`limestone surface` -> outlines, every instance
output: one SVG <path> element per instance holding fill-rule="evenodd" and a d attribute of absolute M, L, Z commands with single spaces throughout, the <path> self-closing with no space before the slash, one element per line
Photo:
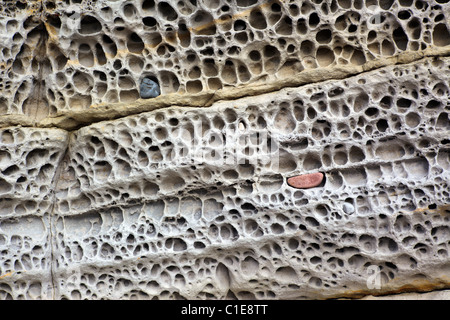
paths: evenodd
<path fill-rule="evenodd" d="M 53 236 L 50 223 L 55 201 L 54 193 L 56 181 L 55 177 L 68 144 L 68 132 L 58 129 L 42 129 L 38 130 L 30 128 L 10 127 L 0 129 L 0 299 L 20 298 L 25 299 L 51 299 L 53 290 L 51 273 L 52 263 L 52 246 Z"/>
<path fill-rule="evenodd" d="M 363 300 L 449 300 L 450 298 L 450 291 L 448 290 L 439 290 L 441 291 L 437 291 L 425 293 L 408 293 L 393 295 L 379 297 L 371 296 L 364 297 Z"/>
<path fill-rule="evenodd" d="M 4 2 L 0 7 L 0 299 L 306 299 L 355 298 L 450 288 L 450 66 L 449 1 L 391 0 L 350 1 L 346 0 L 228 0 L 50 1 Z M 142 96 L 141 82 L 148 78 L 160 87 L 159 95 Z M 294 180 L 311 175 L 323 178 L 303 190 Z M 432 294 L 437 300 L 447 296 L 444 290 Z"/>
<path fill-rule="evenodd" d="M 150 98 L 154 98 L 160 95 L 160 92 L 159 85 L 154 81 L 149 78 L 144 78 L 141 83 L 140 88 L 140 97 L 146 99 Z"/>
<path fill-rule="evenodd" d="M 287 183 L 291 186 L 295 188 L 302 189 L 306 189 L 319 186 L 323 180 L 324 176 L 323 173 L 317 172 L 316 173 L 312 173 L 304 175 L 295 176 L 287 179 Z"/>
<path fill-rule="evenodd" d="M 139 83 L 144 78 L 150 76 L 158 80 L 163 95 L 171 93 L 198 93 L 203 91 L 237 87 L 250 84 L 278 81 L 306 70 L 337 66 L 345 67 L 362 65 L 380 58 L 394 56 L 402 52 L 411 52 L 450 45 L 450 35 L 448 27 L 448 1 L 340 0 L 271 0 L 213 0 L 161 1 L 157 0 L 121 1 L 53 1 L 19 1 L 20 5 L 7 2 L 1 7 L 0 32 L 0 74 L 2 90 L 0 114 L 23 114 L 38 120 L 69 110 L 83 110 L 102 103 L 132 102 L 139 98 Z"/>
<path fill-rule="evenodd" d="M 61 170 L 69 179 L 60 178 L 56 191 L 55 218 L 55 277 L 59 279 L 58 298 L 127 298 L 131 297 L 190 298 L 325 298 L 347 294 L 387 292 L 409 287 L 419 290 L 428 285 L 439 287 L 448 286 L 450 228 L 449 223 L 449 146 L 448 85 L 441 80 L 443 70 L 449 70 L 450 58 L 429 60 L 405 66 L 395 66 L 340 81 L 330 81 L 235 101 L 217 103 L 207 110 L 175 107 L 84 127 L 71 136 L 67 160 Z M 298 174 L 313 173 L 320 169 L 326 177 L 323 187 L 299 190 L 287 185 L 287 179 Z M 424 79 L 419 87 L 416 78 Z"/>

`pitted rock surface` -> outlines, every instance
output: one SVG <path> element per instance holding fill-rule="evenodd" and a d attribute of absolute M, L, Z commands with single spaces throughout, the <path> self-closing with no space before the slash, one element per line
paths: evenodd
<path fill-rule="evenodd" d="M 154 81 L 149 78 L 145 78 L 141 81 L 140 90 L 140 97 L 146 99 L 150 98 L 154 98 L 160 95 L 160 92 L 159 85 Z"/>
<path fill-rule="evenodd" d="M 357 297 L 450 288 L 450 139 L 450 70 L 449 1 L 435 1 L 259 0 L 135 1 L 66 1 L 6 1 L 0 7 L 0 299 L 288 299 Z M 160 85 L 157 98 L 142 101 L 140 84 L 145 77 Z M 312 188 L 296 189 L 290 179 L 321 174 L 323 179 Z M 285 80 L 312 74 L 310 84 L 282 87 Z M 262 95 L 253 89 L 273 83 L 282 85 Z M 247 89 L 246 97 L 222 98 L 235 89 Z M 196 109 L 183 101 L 195 100 L 206 92 Z M 96 118 L 88 115 L 102 105 L 104 114 Z M 137 104 L 149 107 L 144 111 L 127 112 Z M 22 126 L 10 124 L 13 118 Z"/>
<path fill-rule="evenodd" d="M 313 173 L 292 177 L 287 179 L 287 183 L 291 186 L 295 188 L 301 189 L 305 189 L 315 187 L 320 185 L 324 177 L 323 173 L 318 172 L 320 173 Z"/>

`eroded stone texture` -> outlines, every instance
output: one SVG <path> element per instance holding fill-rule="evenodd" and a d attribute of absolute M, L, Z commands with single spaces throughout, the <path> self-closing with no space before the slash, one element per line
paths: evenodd
<path fill-rule="evenodd" d="M 295 188 L 302 189 L 306 189 L 314 187 L 319 186 L 323 180 L 324 176 L 323 174 L 319 172 L 320 173 L 312 173 L 304 175 L 295 176 L 288 179 L 287 178 L 287 183 L 291 186 Z"/>
<path fill-rule="evenodd" d="M 418 289 L 428 285 L 436 287 L 448 286 L 449 253 L 449 152 L 448 85 L 441 79 L 448 76 L 450 59 L 443 57 L 405 66 L 395 66 L 340 81 L 331 81 L 230 102 L 220 102 L 207 109 L 171 108 L 84 127 L 72 136 L 63 172 L 70 173 L 58 189 L 55 210 L 56 278 L 60 279 L 57 296 L 63 298 L 226 298 L 323 298 L 336 296 Z M 325 186 L 297 191 L 287 184 L 287 177 L 316 172 L 319 168 L 326 176 Z M 240 162 L 230 159 L 230 147 L 243 157 Z M 200 151 L 195 152 L 195 141 L 203 141 Z M 373 289 L 372 280 L 381 287 Z"/>
<path fill-rule="evenodd" d="M 337 66 L 347 67 L 408 51 L 416 51 L 449 45 L 448 1 L 330 1 L 265 1 L 261 0 L 241 1 L 157 1 L 153 0 L 125 1 L 24 1 L 18 6 L 8 2 L 2 6 L 3 12 L 0 23 L 0 74 L 2 90 L 0 101 L 0 114 L 24 114 L 36 120 L 68 110 L 82 110 L 102 103 L 131 102 L 139 98 L 139 83 L 145 76 L 153 76 L 158 80 L 163 95 L 170 93 L 194 93 L 279 80 L 299 73 L 305 70 Z"/>

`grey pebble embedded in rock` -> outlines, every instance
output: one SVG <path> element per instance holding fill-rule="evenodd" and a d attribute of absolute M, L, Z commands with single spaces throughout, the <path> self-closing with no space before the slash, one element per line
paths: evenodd
<path fill-rule="evenodd" d="M 0 1 L 0 299 L 111 300 L 145 299 L 236 300 L 339 299 L 450 289 L 450 233 L 449 229 L 450 149 L 450 63 L 449 0 L 424 1 L 400 0 L 366 1 L 334 0 L 312 1 L 219 0 L 187 1 L 121 0 L 75 1 Z M 249 306 L 242 313 L 254 314 L 262 311 Z M 42 15 L 42 2 L 48 10 Z M 322 10 L 313 10 L 317 2 Z"/>
<path fill-rule="evenodd" d="M 140 97 L 144 99 L 153 98 L 154 98 L 160 95 L 160 89 L 158 84 L 154 81 L 149 78 L 145 78 L 141 81 L 140 88 Z"/>
<path fill-rule="evenodd" d="M 355 209 L 353 205 L 349 203 L 345 202 L 343 205 L 343 211 L 348 214 L 350 214 L 354 213 Z"/>

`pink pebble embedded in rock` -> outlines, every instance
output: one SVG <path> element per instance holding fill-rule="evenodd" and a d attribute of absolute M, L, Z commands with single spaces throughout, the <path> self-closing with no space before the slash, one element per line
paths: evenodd
<path fill-rule="evenodd" d="M 295 188 L 304 189 L 315 187 L 321 184 L 322 181 L 324 177 L 323 173 L 319 172 L 315 173 L 300 175 L 289 178 L 288 177 L 287 183 L 291 186 Z"/>

